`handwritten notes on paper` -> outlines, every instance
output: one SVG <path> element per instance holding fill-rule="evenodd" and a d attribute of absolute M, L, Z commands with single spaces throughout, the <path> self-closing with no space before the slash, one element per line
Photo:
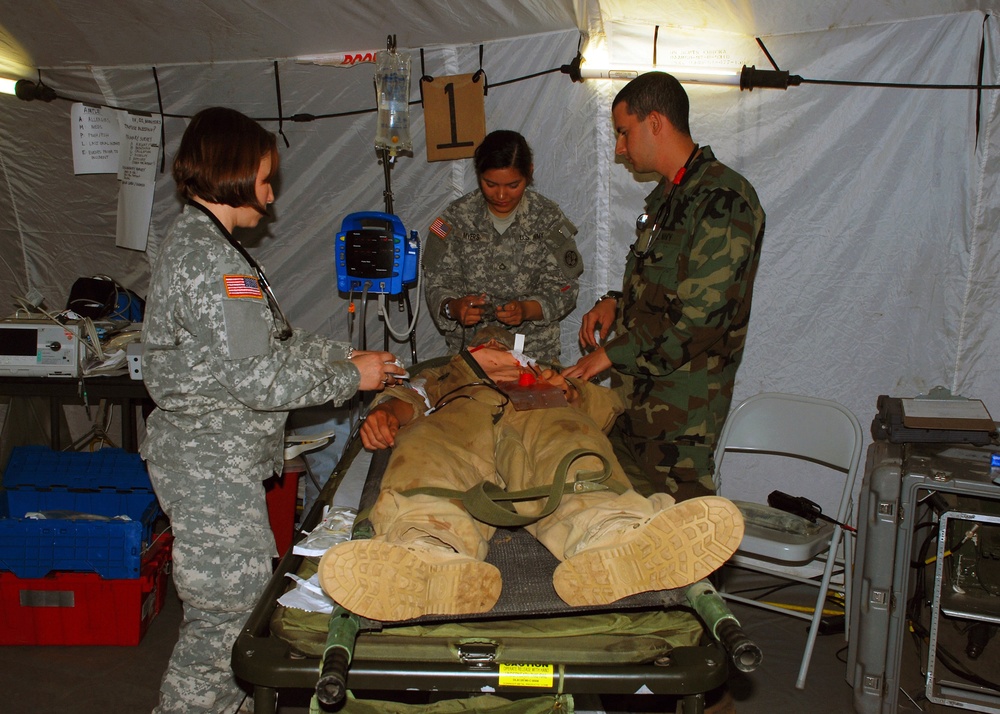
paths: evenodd
<path fill-rule="evenodd" d="M 72 139 L 75 174 L 116 173 L 119 183 L 119 194 L 116 245 L 143 251 L 146 246 L 154 194 L 156 165 L 159 157 L 161 117 L 139 115 L 120 110 L 75 103 L 72 107 Z"/>
<path fill-rule="evenodd" d="M 155 184 L 156 165 L 159 154 L 161 117 L 136 115 L 123 112 L 119 116 L 122 133 L 122 143 L 118 173 L 119 185 L 118 219 L 117 223 L 116 242 L 117 246 L 145 251 L 150 222 Z"/>
<path fill-rule="evenodd" d="M 119 110 L 74 103 L 71 110 L 74 174 L 89 174 L 118 173 L 120 133 L 118 116 Z"/>

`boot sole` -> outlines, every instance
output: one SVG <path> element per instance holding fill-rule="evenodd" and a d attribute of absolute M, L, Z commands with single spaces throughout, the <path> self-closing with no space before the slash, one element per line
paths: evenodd
<path fill-rule="evenodd" d="M 452 615 L 481 613 L 491 610 L 499 598 L 502 586 L 500 571 L 492 565 L 458 554 L 430 552 L 376 540 L 358 540 L 339 544 L 330 549 L 321 559 L 318 571 L 321 585 L 328 595 L 344 608 L 369 619 L 388 622 L 412 619 L 426 615 Z"/>
<path fill-rule="evenodd" d="M 737 507 L 728 500 L 713 495 L 681 502 L 657 514 L 625 542 L 582 552 L 563 562 L 556 569 L 552 579 L 555 590 L 567 604 L 576 606 L 609 604 L 624 597 L 647 591 L 674 589 L 688 585 L 705 577 L 725 563 L 738 548 L 743 536 L 743 520 Z"/>

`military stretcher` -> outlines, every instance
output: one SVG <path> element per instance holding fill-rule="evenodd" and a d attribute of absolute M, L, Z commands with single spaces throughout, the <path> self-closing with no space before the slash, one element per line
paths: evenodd
<path fill-rule="evenodd" d="M 451 617 L 429 616 L 402 623 L 376 623 L 337 607 L 331 615 L 293 611 L 276 602 L 291 585 L 287 573 L 308 577 L 316 568 L 316 560 L 288 552 L 282 558 L 234 646 L 231 664 L 237 676 L 252 687 L 256 714 L 275 714 L 280 691 L 313 692 L 310 711 L 412 711 L 390 708 L 388 702 L 415 691 L 477 702 L 486 693 L 514 702 L 516 708 L 497 711 L 572 711 L 572 695 L 663 695 L 663 701 L 684 714 L 703 712 L 706 694 L 724 684 L 731 666 L 748 673 L 757 667 L 762 655 L 706 579 L 682 589 L 633 595 L 604 608 L 567 606 L 555 593 L 550 580 L 558 561 L 523 529 L 501 529 L 491 539 L 488 560 L 500 569 L 504 585 L 500 599 L 490 612 L 472 616 Z M 362 451 L 356 434 L 304 521 L 300 533 L 309 533 L 318 523 Z M 376 498 L 390 451 L 372 454 L 351 538 L 372 537 L 371 526 L 363 516 Z M 486 702 L 468 707 L 478 711 L 489 710 Z M 367 700 L 374 708 L 354 709 Z"/>

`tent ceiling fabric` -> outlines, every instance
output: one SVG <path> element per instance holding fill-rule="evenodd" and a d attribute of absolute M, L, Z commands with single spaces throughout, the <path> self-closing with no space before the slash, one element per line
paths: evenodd
<path fill-rule="evenodd" d="M 292 0 L 280 3 L 267 0 L 174 0 L 165 3 L 131 2 L 120 0 L 3 0 L 0 5 L 0 68 L 21 68 L 26 76 L 30 67 L 143 66 L 255 60 L 385 48 L 387 34 L 395 34 L 400 49 L 476 43 L 575 28 L 591 30 L 602 21 L 708 29 L 752 36 L 765 36 L 904 21 L 921 17 L 973 10 L 996 9 L 1000 0 L 851 0 L 847 2 L 792 2 L 785 0 L 500 0 L 493 2 L 458 0 L 383 0 L 377 3 L 350 3 L 339 0 Z"/>
<path fill-rule="evenodd" d="M 35 2 L 4 0 L 0 21 L 0 46 L 21 45 L 26 63 L 41 67 L 158 65 L 255 60 L 385 48 L 387 35 L 396 34 L 398 48 L 474 43 L 576 28 L 576 3 L 571 0 L 526 0 L 491 3 L 460 0 L 384 0 L 372 3 L 353 3 L 325 0 L 174 0 L 162 3 L 132 3 L 120 0 L 39 0 Z"/>
<path fill-rule="evenodd" d="M 579 320 L 600 293 L 619 287 L 624 260 L 651 177 L 632 175 L 615 155 L 609 105 L 620 83 L 573 83 L 557 72 L 532 76 L 569 62 L 577 52 L 582 28 L 636 62 L 648 54 L 652 25 L 666 28 L 658 37 L 698 37 L 697 27 L 735 61 L 768 66 L 754 38 L 760 35 L 781 67 L 807 78 L 967 85 L 978 81 L 980 47 L 984 47 L 984 83 L 1000 84 L 1000 22 L 989 16 L 1000 0 L 855 0 L 848 2 L 777 0 L 525 0 L 518 2 L 392 1 L 360 6 L 339 2 L 203 0 L 160 3 L 96 0 L 0 0 L 0 67 L 42 67 L 44 80 L 62 94 L 92 102 L 157 112 L 158 98 L 150 67 L 156 65 L 164 113 L 166 161 L 174 155 L 188 115 L 209 104 L 226 104 L 258 118 L 276 116 L 273 60 L 279 60 L 283 115 L 365 110 L 373 106 L 372 64 L 345 69 L 280 59 L 384 48 L 388 33 L 414 58 L 413 76 L 422 72 L 417 48 L 425 48 L 425 70 L 436 77 L 477 70 L 481 43 L 490 84 L 531 77 L 491 88 L 485 100 L 487 127 L 520 130 L 535 149 L 535 183 L 580 229 L 578 240 L 585 267 L 578 307 L 563 325 L 563 362 L 576 361 Z M 879 394 L 913 396 L 938 385 L 982 400 L 1000 418 L 1000 384 L 995 377 L 1000 334 L 1000 244 L 994 238 L 1000 218 L 1000 91 L 951 91 L 806 84 L 783 91 L 690 86 L 693 138 L 753 181 L 767 212 L 767 228 L 737 400 L 761 391 L 787 391 L 836 399 L 869 423 Z M 0 95 L 0 297 L 40 290 L 57 309 L 77 276 L 107 274 L 144 295 L 151 258 L 178 208 L 169 171 L 157 175 L 148 254 L 114 247 L 118 185 L 114 175 L 73 175 L 68 102 L 24 102 Z M 348 328 L 346 302 L 333 281 L 332 238 L 346 213 L 382 209 L 383 174 L 373 151 L 374 115 L 362 113 L 305 123 L 286 121 L 275 217 L 248 245 L 265 268 L 292 323 L 337 339 L 358 339 Z M 396 213 L 421 235 L 450 201 L 476 186 L 470 161 L 426 162 L 422 111 L 416 102 L 410 112 L 414 154 L 398 158 L 391 171 Z M 442 353 L 444 343 L 424 314 L 416 328 L 421 359 Z M 382 343 L 375 306 L 365 315 L 374 342 Z M 759 488 L 794 489 L 770 480 Z"/>

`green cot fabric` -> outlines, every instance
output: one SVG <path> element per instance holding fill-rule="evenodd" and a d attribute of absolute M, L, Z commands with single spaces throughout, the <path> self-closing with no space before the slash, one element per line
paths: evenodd
<path fill-rule="evenodd" d="M 504 663 L 534 662 L 543 663 L 553 658 L 564 664 L 631 663 L 648 662 L 678 647 L 697 645 L 703 632 L 701 622 L 691 610 L 679 606 L 666 610 L 587 614 L 568 616 L 385 627 L 381 632 L 360 634 L 353 657 L 358 660 L 429 661 L 457 661 L 459 646 L 470 643 L 495 643 L 498 661 Z M 270 624 L 272 633 L 287 643 L 294 653 L 310 657 L 321 657 L 326 645 L 329 615 L 279 606 L 275 608 Z M 299 577 L 309 578 L 316 570 L 316 559 L 305 558 L 298 572 Z"/>

